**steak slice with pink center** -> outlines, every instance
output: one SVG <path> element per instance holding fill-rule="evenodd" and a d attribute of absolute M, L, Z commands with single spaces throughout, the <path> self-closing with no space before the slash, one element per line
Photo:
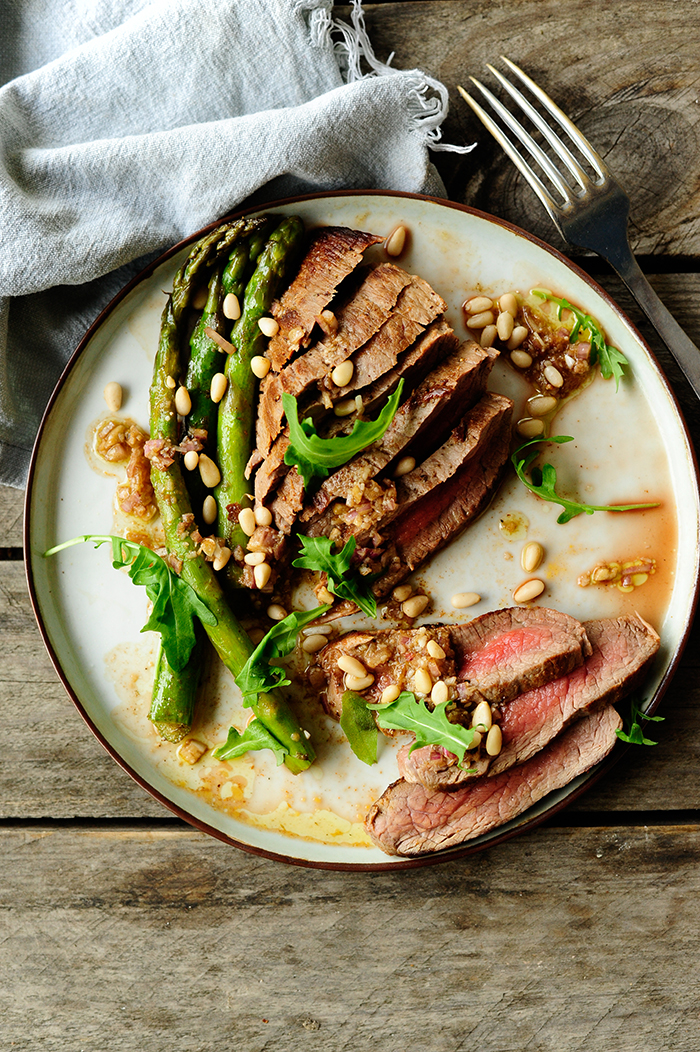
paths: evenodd
<path fill-rule="evenodd" d="M 637 615 L 585 622 L 584 626 L 593 651 L 584 664 L 570 673 L 520 695 L 502 707 L 497 721 L 502 731 L 502 749 L 487 768 L 490 777 L 530 758 L 565 728 L 596 706 L 606 703 L 614 704 L 634 690 L 645 675 L 661 644 L 657 633 Z M 398 755 L 399 773 L 409 782 L 419 782 L 429 789 L 454 788 L 473 778 L 468 772 L 472 764 L 460 769 L 457 757 L 446 750 L 426 746 L 409 753 L 410 746 L 405 746 Z"/>
<path fill-rule="evenodd" d="M 428 854 L 460 845 L 514 819 L 552 791 L 561 788 L 605 758 L 613 748 L 622 721 L 612 705 L 606 707 L 582 718 L 529 760 L 494 777 L 481 777 L 454 791 L 430 790 L 419 784 L 400 780 L 393 783 L 371 807 L 365 822 L 366 828 L 373 842 L 387 854 L 411 857 Z"/>

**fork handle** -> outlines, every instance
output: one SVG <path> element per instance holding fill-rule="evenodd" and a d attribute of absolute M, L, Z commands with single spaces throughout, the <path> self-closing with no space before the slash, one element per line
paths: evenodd
<path fill-rule="evenodd" d="M 616 259 L 609 261 L 627 286 L 680 367 L 696 395 L 700 400 L 700 350 L 690 339 L 656 294 L 638 264 L 630 248 L 628 252 Z"/>

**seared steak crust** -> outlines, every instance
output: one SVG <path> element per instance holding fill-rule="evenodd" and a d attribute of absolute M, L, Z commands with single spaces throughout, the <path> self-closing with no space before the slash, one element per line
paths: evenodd
<path fill-rule="evenodd" d="M 605 758 L 616 743 L 616 730 L 622 726 L 622 721 L 612 705 L 607 706 L 579 720 L 528 761 L 493 777 L 480 777 L 453 791 L 432 791 L 417 783 L 409 783 L 401 779 L 393 783 L 371 807 L 365 822 L 368 833 L 375 844 L 388 854 L 410 857 L 430 853 L 459 845 L 515 818 L 549 793 L 564 786 Z"/>

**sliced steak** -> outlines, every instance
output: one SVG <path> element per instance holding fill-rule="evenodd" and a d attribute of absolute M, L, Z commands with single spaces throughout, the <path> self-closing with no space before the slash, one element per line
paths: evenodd
<path fill-rule="evenodd" d="M 515 818 L 549 793 L 564 786 L 605 758 L 616 743 L 616 730 L 622 726 L 622 721 L 612 705 L 607 706 L 579 720 L 528 761 L 493 777 L 480 777 L 454 791 L 429 790 L 417 783 L 409 783 L 401 779 L 393 783 L 371 807 L 365 822 L 368 833 L 375 844 L 388 854 L 406 856 L 423 855 L 456 846 L 481 835 Z"/>
<path fill-rule="evenodd" d="M 323 482 L 300 517 L 303 522 L 312 521 L 336 499 L 343 499 L 349 504 L 360 504 L 366 482 L 379 474 L 400 457 L 413 452 L 424 456 L 441 444 L 467 409 L 484 393 L 493 358 L 472 341 L 458 348 L 438 365 L 400 406 L 392 422 L 382 438 L 368 447 Z"/>
<path fill-rule="evenodd" d="M 533 756 L 557 734 L 587 711 L 602 704 L 615 704 L 634 690 L 643 679 L 660 646 L 659 636 L 650 625 L 636 615 L 585 622 L 584 626 L 593 651 L 584 664 L 567 675 L 521 695 L 503 707 L 500 724 L 503 735 L 503 745 L 500 754 L 493 760 L 489 774 L 494 775 Z"/>
<path fill-rule="evenodd" d="M 394 265 L 386 263 L 370 270 L 350 300 L 337 312 L 337 331 L 309 348 L 307 352 L 295 358 L 277 374 L 271 373 L 262 381 L 256 426 L 256 439 L 258 451 L 265 457 L 280 431 L 283 419 L 282 394 L 287 393 L 299 397 L 326 377 L 333 368 L 347 359 L 373 336 L 389 316 L 401 292 L 411 281 L 410 275 Z"/>
<path fill-rule="evenodd" d="M 456 656 L 458 680 L 468 686 L 474 686 L 482 696 L 497 704 L 509 701 L 519 694 L 544 684 L 577 668 L 592 654 L 592 648 L 583 625 L 568 615 L 548 608 L 513 607 L 490 612 L 462 625 L 454 626 L 451 634 Z"/>
<path fill-rule="evenodd" d="M 279 325 L 279 332 L 271 340 L 266 351 L 274 369 L 279 370 L 301 346 L 308 345 L 310 334 L 318 317 L 331 300 L 337 287 L 361 262 L 363 252 L 371 245 L 379 243 L 383 238 L 372 234 L 338 227 L 325 227 L 315 233 L 297 274 L 280 299 L 273 304 L 272 313 Z"/>
<path fill-rule="evenodd" d="M 519 695 L 500 709 L 499 723 L 503 740 L 501 752 L 490 763 L 488 776 L 493 776 L 530 758 L 570 724 L 601 704 L 614 704 L 634 690 L 646 673 L 660 645 L 658 634 L 637 615 L 586 622 L 584 626 L 593 651 L 584 664 L 567 674 Z M 406 781 L 419 782 L 429 789 L 454 788 L 472 778 L 458 764 L 457 757 L 446 750 L 427 746 L 409 753 L 410 745 L 399 751 L 399 772 Z"/>

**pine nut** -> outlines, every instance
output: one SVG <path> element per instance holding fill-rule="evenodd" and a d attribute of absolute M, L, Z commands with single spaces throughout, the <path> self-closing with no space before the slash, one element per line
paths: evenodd
<path fill-rule="evenodd" d="M 256 528 L 256 524 L 253 510 L 249 508 L 246 508 L 241 510 L 238 516 L 238 522 L 244 533 L 248 536 L 252 536 Z"/>
<path fill-rule="evenodd" d="M 476 750 L 481 746 L 482 736 L 480 732 L 474 729 L 471 744 L 467 747 L 468 751 Z"/>
<path fill-rule="evenodd" d="M 508 341 L 512 335 L 514 327 L 514 319 L 512 314 L 506 311 L 502 311 L 498 316 L 496 323 L 499 338 L 504 341 Z"/>
<path fill-rule="evenodd" d="M 512 362 L 517 368 L 526 369 L 532 365 L 533 358 L 528 352 L 520 350 L 515 350 L 510 353 L 510 358 Z"/>
<path fill-rule="evenodd" d="M 354 400 L 355 404 L 356 411 L 361 414 L 363 407 L 363 400 L 362 395 L 356 395 Z"/>
<path fill-rule="evenodd" d="M 206 487 L 211 489 L 218 485 L 221 480 L 221 474 L 216 464 L 206 454 L 201 453 L 199 457 L 199 470 L 202 481 Z"/>
<path fill-rule="evenodd" d="M 415 672 L 414 679 L 414 690 L 419 693 L 427 695 L 431 693 L 433 686 L 432 679 L 429 672 L 425 668 L 420 668 Z"/>
<path fill-rule="evenodd" d="M 191 397 L 186 387 L 180 386 L 176 391 L 174 399 L 176 411 L 181 417 L 185 417 L 191 412 Z"/>
<path fill-rule="evenodd" d="M 545 379 L 550 385 L 556 388 L 562 387 L 564 383 L 564 379 L 560 371 L 553 365 L 550 364 L 545 366 L 543 373 Z"/>
<path fill-rule="evenodd" d="M 228 386 L 228 381 L 224 373 L 218 372 L 212 378 L 210 388 L 210 395 L 212 402 L 217 403 L 221 401 L 225 394 Z"/>
<path fill-rule="evenodd" d="M 543 421 L 527 417 L 520 420 L 516 425 L 516 429 L 521 436 L 525 438 L 533 438 L 543 434 L 545 426 Z"/>
<path fill-rule="evenodd" d="M 531 415 L 537 417 L 542 417 L 553 411 L 558 406 L 558 401 L 554 396 L 538 395 L 528 400 L 528 405 Z"/>
<path fill-rule="evenodd" d="M 516 603 L 521 604 L 531 601 L 538 597 L 545 591 L 545 583 L 537 578 L 533 578 L 524 582 L 513 591 L 513 599 Z"/>
<path fill-rule="evenodd" d="M 192 298 L 191 303 L 192 308 L 198 310 L 202 310 L 206 304 L 208 296 L 208 292 L 206 287 L 202 286 L 195 291 Z"/>
<path fill-rule="evenodd" d="M 386 687 L 383 691 L 380 700 L 381 704 L 387 704 L 391 703 L 397 699 L 401 693 L 401 689 L 397 684 L 393 684 Z"/>
<path fill-rule="evenodd" d="M 507 344 L 507 348 L 511 351 L 517 349 L 527 337 L 529 332 L 528 328 L 524 326 L 515 326 L 512 334 Z"/>
<path fill-rule="evenodd" d="M 486 349 L 492 346 L 498 334 L 497 327 L 495 324 L 485 326 L 479 339 L 479 343 L 482 348 Z"/>
<path fill-rule="evenodd" d="M 399 460 L 393 472 L 393 477 L 396 478 L 402 477 L 412 471 L 416 465 L 416 461 L 414 457 L 410 456 L 405 456 Z"/>
<path fill-rule="evenodd" d="M 514 319 L 517 315 L 518 307 L 517 297 L 512 293 L 504 293 L 499 300 L 499 306 L 501 311 L 510 313 Z"/>
<path fill-rule="evenodd" d="M 315 318 L 325 335 L 331 335 L 337 331 L 338 327 L 338 320 L 334 312 L 329 309 L 325 309 Z"/>
<path fill-rule="evenodd" d="M 368 675 L 367 670 L 363 663 L 358 659 L 347 654 L 343 654 L 338 658 L 337 665 L 342 671 L 350 675 L 360 678 Z"/>
<path fill-rule="evenodd" d="M 500 754 L 502 747 L 502 732 L 499 725 L 495 724 L 488 731 L 485 748 L 488 755 L 493 757 Z"/>
<path fill-rule="evenodd" d="M 192 471 L 195 470 L 199 462 L 199 453 L 195 450 L 188 450 L 183 457 L 183 464 L 188 471 Z"/>
<path fill-rule="evenodd" d="M 241 309 L 238 297 L 233 293 L 228 293 L 225 297 L 223 303 L 223 313 L 226 318 L 234 321 L 239 319 L 241 315 Z"/>
<path fill-rule="evenodd" d="M 406 617 L 413 618 L 420 616 L 429 604 L 429 596 L 422 595 L 416 595 L 404 601 L 401 608 Z"/>
<path fill-rule="evenodd" d="M 347 386 L 351 382 L 355 369 L 354 363 L 349 358 L 334 368 L 331 374 L 331 379 L 334 385 L 340 388 Z"/>
<path fill-rule="evenodd" d="M 216 571 L 223 569 L 227 564 L 230 559 L 232 554 L 231 549 L 223 547 L 220 552 L 213 562 L 213 569 Z"/>
<path fill-rule="evenodd" d="M 521 552 L 521 567 L 526 573 L 531 573 L 538 569 L 544 558 L 544 547 L 538 542 L 533 542 L 526 543 Z"/>
<path fill-rule="evenodd" d="M 177 384 L 174 378 L 170 375 L 168 375 L 165 380 L 165 384 L 169 389 L 174 390 Z"/>
<path fill-rule="evenodd" d="M 345 685 L 347 689 L 358 692 L 364 691 L 374 683 L 374 676 L 371 674 L 367 674 L 362 677 L 357 677 L 349 674 L 345 676 Z"/>
<path fill-rule="evenodd" d="M 217 515 L 217 506 L 215 498 L 211 495 L 208 495 L 203 502 L 202 514 L 205 524 L 210 525 L 216 521 Z"/>
<path fill-rule="evenodd" d="M 256 523 L 261 526 L 266 527 L 270 526 L 272 522 L 272 514 L 269 509 L 259 504 L 254 510 L 254 518 Z"/>
<path fill-rule="evenodd" d="M 457 609 L 463 609 L 475 605 L 481 601 L 481 597 L 479 594 L 472 592 L 465 592 L 461 593 L 458 593 L 452 596 L 451 603 L 452 606 Z"/>
<path fill-rule="evenodd" d="M 407 235 L 407 229 L 404 225 L 400 224 L 393 229 L 384 243 L 384 248 L 387 254 L 392 257 L 398 257 L 404 249 Z"/>
<path fill-rule="evenodd" d="M 270 579 L 272 570 L 271 565 L 265 562 L 253 568 L 254 581 L 257 588 L 262 589 L 267 585 Z"/>
<path fill-rule="evenodd" d="M 249 552 L 245 554 L 244 559 L 245 564 L 251 566 L 256 566 L 266 562 L 266 553 L 261 551 Z"/>
<path fill-rule="evenodd" d="M 426 648 L 429 655 L 430 656 L 435 659 L 444 659 L 446 656 L 444 649 L 438 644 L 436 640 L 430 639 L 427 644 Z"/>
<path fill-rule="evenodd" d="M 447 684 L 442 680 L 438 680 L 433 686 L 430 693 L 432 702 L 436 705 L 449 701 L 449 690 Z"/>
<path fill-rule="evenodd" d="M 122 387 L 118 382 L 112 381 L 106 385 L 103 392 L 103 396 L 109 412 L 117 412 L 121 408 L 123 395 Z"/>
<path fill-rule="evenodd" d="M 264 316 L 259 319 L 258 324 L 262 334 L 270 338 L 274 337 L 279 332 L 279 325 L 275 318 Z"/>
<path fill-rule="evenodd" d="M 470 316 L 467 321 L 467 327 L 476 329 L 485 327 L 494 324 L 495 318 L 493 311 L 487 310 L 480 313 Z"/>
<path fill-rule="evenodd" d="M 331 592 L 324 586 L 320 586 L 316 591 L 316 593 L 319 603 L 326 605 L 332 605 L 335 598 Z"/>
<path fill-rule="evenodd" d="M 398 602 L 403 602 L 410 597 L 413 591 L 412 585 L 405 584 L 396 587 L 392 592 L 392 598 Z"/>
<path fill-rule="evenodd" d="M 270 361 L 264 356 L 257 355 L 252 357 L 250 363 L 251 370 L 257 378 L 262 379 L 267 375 L 270 369 L 271 365 Z"/>
<path fill-rule="evenodd" d="M 304 638 L 301 645 L 304 652 L 311 654 L 316 653 L 324 647 L 328 641 L 326 636 L 321 634 L 313 634 Z"/>
<path fill-rule="evenodd" d="M 179 758 L 186 763 L 192 765 L 196 764 L 207 751 L 207 746 L 195 739 L 189 738 L 179 744 L 176 751 Z"/>
<path fill-rule="evenodd" d="M 486 701 L 482 701 L 476 707 L 472 715 L 471 724 L 472 727 L 481 727 L 488 732 L 492 725 L 492 714 L 490 704 Z"/>
<path fill-rule="evenodd" d="M 348 416 L 355 412 L 357 407 L 356 408 L 355 398 L 350 398 L 337 402 L 334 406 L 334 415 L 338 417 L 343 417 Z"/>
<path fill-rule="evenodd" d="M 272 620 L 277 621 L 281 621 L 287 616 L 287 612 L 285 608 L 279 604 L 271 604 L 266 611 L 268 617 Z"/>
<path fill-rule="evenodd" d="M 478 314 L 485 311 L 490 311 L 493 307 L 493 300 L 486 296 L 476 296 L 465 302 L 463 306 L 465 311 L 471 314 Z"/>

